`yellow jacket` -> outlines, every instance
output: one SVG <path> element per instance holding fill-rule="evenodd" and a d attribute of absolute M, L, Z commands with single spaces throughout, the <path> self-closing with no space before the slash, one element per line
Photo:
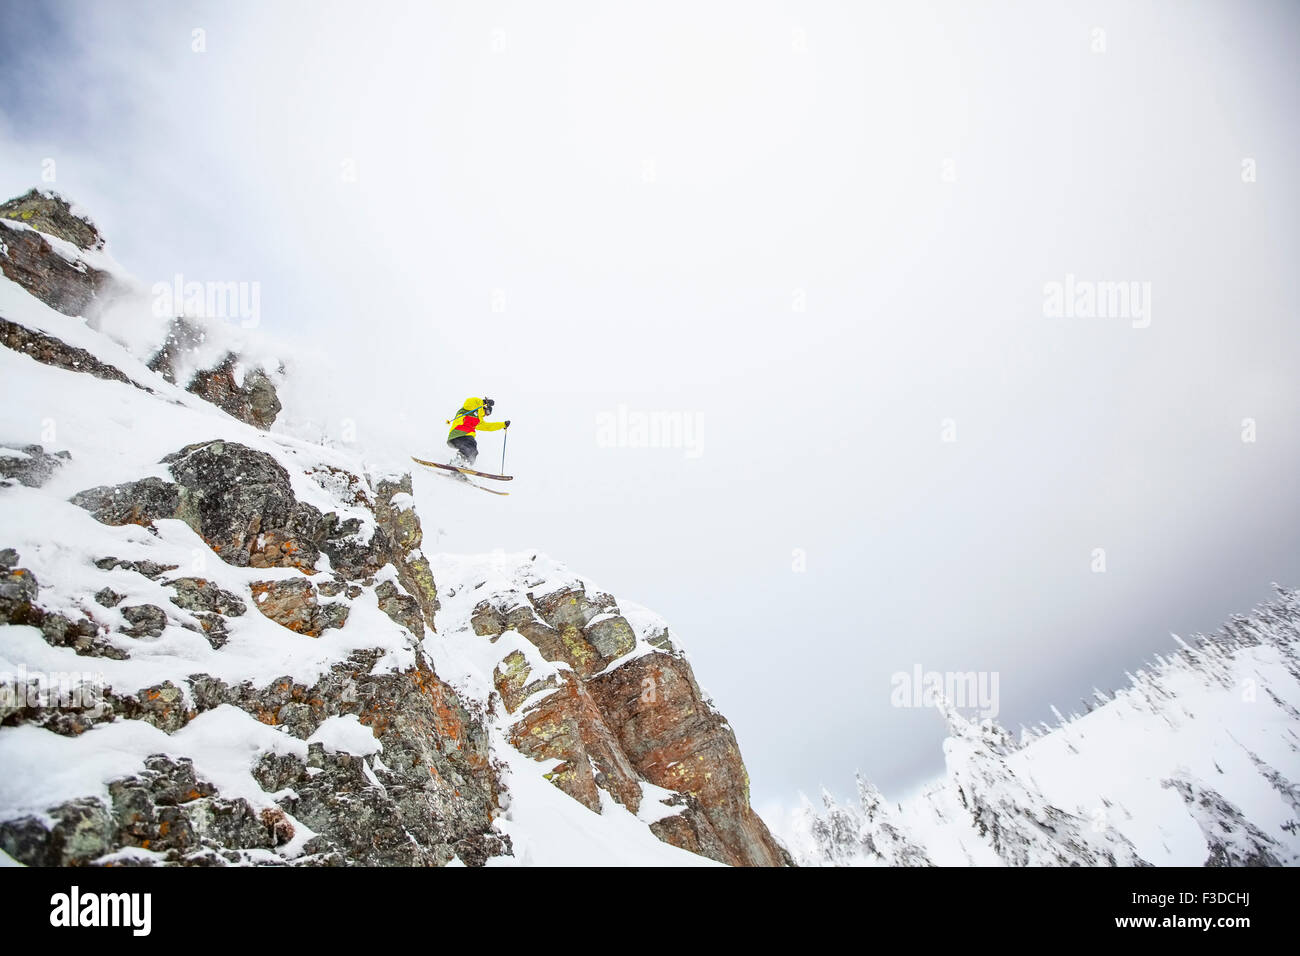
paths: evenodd
<path fill-rule="evenodd" d="M 488 422 L 483 419 L 487 412 L 485 404 L 481 398 L 471 397 L 466 399 L 454 418 L 450 423 L 452 427 L 449 433 L 449 439 L 466 436 L 474 437 L 476 429 L 488 431 L 500 430 L 506 427 L 504 422 Z"/>

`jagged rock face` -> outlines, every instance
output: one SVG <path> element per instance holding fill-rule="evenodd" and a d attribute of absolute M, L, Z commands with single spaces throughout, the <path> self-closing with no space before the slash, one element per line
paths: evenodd
<path fill-rule="evenodd" d="M 404 628 L 412 635 L 418 637 L 423 631 L 424 617 L 418 600 L 401 591 L 392 581 L 385 581 L 376 586 L 375 593 L 380 610 L 396 623 Z"/>
<path fill-rule="evenodd" d="M 87 616 L 75 619 L 62 614 L 49 612 L 38 605 L 39 582 L 29 569 L 18 567 L 18 556 L 14 549 L 0 550 L 0 624 L 28 625 L 38 628 L 47 642 L 55 647 L 70 647 L 80 656 L 101 656 L 119 659 L 127 657 L 124 652 L 103 640 L 98 625 Z"/>
<path fill-rule="evenodd" d="M 298 739 L 307 740 L 329 717 L 354 715 L 372 731 L 382 750 L 377 761 L 310 748 L 305 760 L 283 755 L 262 757 L 253 774 L 281 808 L 319 834 L 305 849 L 311 854 L 366 865 L 441 865 L 456 857 L 473 866 L 509 850 L 508 841 L 491 828 L 500 789 L 491 763 L 488 738 L 480 720 L 470 715 L 453 690 L 441 681 L 420 654 L 414 667 L 400 673 L 372 674 L 379 653 L 362 651 L 309 688 L 284 677 L 259 690 L 243 685 L 234 688 L 209 678 L 194 682 L 194 692 L 200 711 L 226 704 L 245 710 L 264 723 L 285 728 Z"/>
<path fill-rule="evenodd" d="M 478 602 L 469 622 L 473 632 L 496 642 L 508 630 L 528 639 L 545 660 L 561 667 L 557 674 L 535 676 L 522 651 L 509 652 L 496 667 L 493 680 L 508 714 L 519 716 L 511 727 L 511 744 L 530 757 L 563 760 L 548 776 L 552 783 L 595 812 L 601 812 L 600 789 L 635 813 L 642 799 L 641 780 L 679 793 L 681 811 L 650 826 L 657 837 L 676 846 L 733 865 L 791 866 L 791 860 L 749 805 L 748 780 L 733 732 L 704 698 L 684 657 L 667 651 L 645 654 L 617 663 L 636 648 L 636 635 L 611 595 L 570 586 L 543 593 L 506 593 Z M 672 647 L 666 633 L 654 635 L 662 646 Z"/>
<path fill-rule="evenodd" d="M 399 480 L 385 479 L 379 482 L 376 490 L 374 512 L 378 525 L 378 530 L 370 543 L 366 565 L 379 567 L 391 563 L 397 571 L 399 583 L 418 603 L 426 624 L 432 629 L 439 606 L 436 584 L 428 561 L 419 550 L 423 540 L 422 529 L 417 513 L 408 506 L 412 493 L 411 475 L 405 474 Z M 333 562 L 339 551 L 332 538 L 326 541 L 326 551 Z"/>
<path fill-rule="evenodd" d="M 282 407 L 273 384 L 263 369 L 255 369 L 245 375 L 242 384 L 236 382 L 234 372 L 236 364 L 236 356 L 228 355 L 219 365 L 211 369 L 199 371 L 185 388 L 215 405 L 234 417 L 264 430 L 270 428 Z"/>
<path fill-rule="evenodd" d="M 98 378 L 130 384 L 145 391 L 153 391 L 133 381 L 116 367 L 101 361 L 85 350 L 68 345 L 56 337 L 30 329 L 0 316 L 0 345 L 29 356 L 40 363 L 70 371 L 83 372 Z"/>
<path fill-rule="evenodd" d="M 564 761 L 549 773 L 551 782 L 595 812 L 600 812 L 601 806 L 598 789 L 603 789 L 634 813 L 640 808 L 641 791 L 637 773 L 622 750 L 618 739 L 605 722 L 602 712 L 582 682 L 567 675 L 558 690 L 530 709 L 512 729 L 511 744 L 524 753 L 538 760 L 552 758 Z"/>
<path fill-rule="evenodd" d="M 314 568 L 319 553 L 317 545 L 323 519 L 318 509 L 296 500 L 286 470 L 271 456 L 236 443 L 218 441 L 189 446 L 164 458 L 181 492 L 176 516 L 189 523 L 226 562 L 239 566 Z"/>
<path fill-rule="evenodd" d="M 706 704 L 686 659 L 663 654 L 650 654 L 635 659 L 590 681 L 591 694 L 616 730 L 622 749 L 640 775 L 652 783 L 694 796 L 703 819 L 693 822 L 697 829 L 711 828 L 726 852 L 723 862 L 739 865 L 787 866 L 791 861 L 750 806 L 748 779 L 735 737 L 723 717 Z"/>
<path fill-rule="evenodd" d="M 481 725 L 419 657 L 416 667 L 401 674 L 369 675 L 377 653 L 307 688 L 282 680 L 268 689 L 230 688 L 200 675 L 191 680 L 197 709 L 186 709 L 181 689 L 169 684 L 125 697 L 110 694 L 99 717 L 74 720 L 27 707 L 6 714 L 6 722 L 29 722 L 75 734 L 114 715 L 143 720 L 171 733 L 211 707 L 229 703 L 305 739 L 328 716 L 355 712 L 384 746 L 382 764 L 369 769 L 347 755 L 322 755 L 290 772 L 296 797 L 283 798 L 322 838 L 308 856 L 369 863 L 445 863 L 455 856 L 474 864 L 510 849 L 491 828 L 498 786 Z M 348 609 L 341 596 L 356 598 L 363 589 L 346 578 L 351 573 L 363 582 L 391 563 L 398 579 L 382 581 L 374 590 L 380 607 L 420 641 L 437 607 L 436 589 L 426 560 L 417 551 L 422 536 L 417 514 L 394 499 L 410 493 L 409 478 L 381 482 L 377 494 L 352 475 L 334 476 L 357 491 L 351 503 L 373 506 L 377 527 L 367 540 L 356 539 L 335 517 L 296 501 L 285 469 L 268 455 L 234 443 L 211 442 L 188 447 L 167 458 L 175 483 L 153 479 L 84 491 L 73 500 L 107 523 L 147 523 L 165 517 L 182 517 L 230 564 L 312 568 L 318 543 L 338 556 L 338 579 L 327 590 L 339 600 L 321 600 L 326 590 L 305 579 L 274 580 L 251 585 L 253 607 L 284 626 L 310 636 L 345 623 Z M 171 603 L 197 617 L 215 648 L 223 644 L 228 620 L 247 612 L 245 600 L 200 578 L 179 578 L 166 582 L 176 593 Z M 16 564 L 17 554 L 5 552 L 8 572 L 0 587 L 5 622 L 42 621 L 44 614 L 36 605 L 37 583 Z M 121 608 L 131 638 L 146 639 L 167 625 L 167 615 L 149 604 Z M 156 579 L 174 567 L 108 557 L 96 563 L 105 570 L 123 567 Z M 107 588 L 96 597 L 101 606 L 120 606 L 121 597 Z"/>
<path fill-rule="evenodd" d="M 81 492 L 71 500 L 92 513 L 101 522 L 114 525 L 131 523 L 146 525 L 158 519 L 179 518 L 191 526 L 225 562 L 238 566 L 267 567 L 292 567 L 311 572 L 319 556 L 319 541 L 323 533 L 324 517 L 315 507 L 295 500 L 286 470 L 271 456 L 234 442 L 215 441 L 188 446 L 162 460 L 170 465 L 175 484 L 152 478 L 117 486 L 101 486 Z"/>
<path fill-rule="evenodd" d="M 151 477 L 117 486 L 100 486 L 80 492 L 70 500 L 108 525 L 149 524 L 159 519 L 178 518 L 190 525 L 226 563 L 242 567 L 295 568 L 311 574 L 323 551 L 342 580 L 369 580 L 386 565 L 393 565 L 405 595 L 390 584 L 379 596 L 386 613 L 419 635 L 423 621 L 431 626 L 438 606 L 437 590 L 426 558 L 417 550 L 423 536 L 414 511 L 394 505 L 394 497 L 410 494 L 410 475 L 398 481 L 382 480 L 375 495 L 360 499 L 373 507 L 377 529 L 363 541 L 356 520 L 343 521 L 295 498 L 287 471 L 270 455 L 234 442 L 213 441 L 188 446 L 162 460 L 170 465 L 174 483 Z M 289 611 L 290 606 L 317 602 L 314 587 L 311 594 L 284 591 L 268 606 L 274 619 L 284 616 L 306 623 L 313 616 Z M 269 584 L 262 593 L 274 596 L 278 588 Z M 321 626 L 341 626 L 339 620 Z"/>
<path fill-rule="evenodd" d="M 27 487 L 36 488 L 43 486 L 63 462 L 71 458 L 67 450 L 47 454 L 41 445 L 28 445 L 16 450 L 21 454 L 16 456 L 7 453 L 4 449 L 0 449 L 0 476 L 16 480 Z"/>
<path fill-rule="evenodd" d="M 61 255 L 41 233 L 68 240 L 83 250 L 101 249 L 105 242 L 92 224 L 72 214 L 67 203 L 57 196 L 32 192 L 0 206 L 0 272 L 56 311 L 72 316 L 89 316 L 116 287 L 112 275 L 79 259 L 71 260 Z M 229 353 L 216 366 L 193 373 L 187 382 L 177 382 L 178 355 L 199 345 L 205 336 L 201 328 L 192 321 L 179 317 L 172 322 L 163 345 L 148 363 L 149 368 L 240 420 L 265 430 L 272 426 L 282 407 L 272 380 L 264 369 L 253 369 L 236 381 L 237 356 Z M 126 374 L 79 349 L 72 348 L 56 338 L 0 319 L 0 342 L 45 363 L 114 380 L 129 382 Z M 9 222 L 24 223 L 29 229 L 13 227 Z"/>
<path fill-rule="evenodd" d="M 537 596 L 527 594 L 527 603 L 518 603 L 505 612 L 488 602 L 479 602 L 471 622 L 477 634 L 493 636 L 511 628 L 522 634 L 539 649 L 546 660 L 562 662 L 573 668 L 583 678 L 592 676 L 635 647 L 635 636 L 626 619 L 619 615 L 613 598 L 606 594 L 587 595 L 583 589 L 565 589 Z"/>
<path fill-rule="evenodd" d="M 72 500 L 108 524 L 148 523 L 177 516 L 193 526 L 226 562 L 240 566 L 298 568 L 312 575 L 321 549 L 336 556 L 334 580 L 278 579 L 250 584 L 251 606 L 286 628 L 310 635 L 345 624 L 350 601 L 372 586 L 380 608 L 409 632 L 416 663 L 401 671 L 374 672 L 381 650 L 360 651 L 309 687 L 285 677 L 266 686 L 232 685 L 202 673 L 125 695 L 108 690 L 90 706 L 76 708 L 0 700 L 0 721 L 8 725 L 28 723 L 71 736 L 116 719 L 145 721 L 170 735 L 216 707 L 233 706 L 305 743 L 329 718 L 353 716 L 370 730 L 381 752 L 370 758 L 304 744 L 300 755 L 264 754 L 252 772 L 267 790 L 268 807 L 224 800 L 200 783 L 195 796 L 179 801 L 150 774 L 113 784 L 111 805 L 81 799 L 51 810 L 52 828 L 30 817 L 0 826 L 0 845 L 22 862 L 103 862 L 128 847 L 151 850 L 153 863 L 284 863 L 277 851 L 302 825 L 317 833 L 291 860 L 296 864 L 340 863 L 378 865 L 444 864 L 455 858 L 474 866 L 511 851 L 509 840 L 494 830 L 500 787 L 482 722 L 432 670 L 419 648 L 438 603 L 430 566 L 417 549 L 422 537 L 418 516 L 408 505 L 410 477 L 382 481 L 376 491 L 354 475 L 335 471 L 330 480 L 352 490 L 349 503 L 372 509 L 376 524 L 367 538 L 358 527 L 296 500 L 286 471 L 272 456 L 235 443 L 209 442 L 187 447 L 165 458 L 175 482 L 152 479 L 83 491 Z M 175 566 L 107 557 L 95 562 L 102 570 L 128 569 L 173 589 L 172 604 L 200 625 L 214 649 L 224 646 L 230 621 L 248 612 L 248 600 L 199 577 L 164 578 Z M 12 549 L 0 552 L 0 623 L 73 624 L 39 608 L 39 585 Z M 120 594 L 106 587 L 94 595 L 99 607 L 116 607 L 127 624 L 122 634 L 134 641 L 153 639 L 176 618 L 153 604 L 125 604 Z M 374 576 L 391 566 L 389 577 L 375 585 Z M 100 636 L 93 621 L 86 622 L 91 636 Z"/>
<path fill-rule="evenodd" d="M 43 236 L 33 230 L 14 228 L 0 218 L 0 241 L 7 251 L 0 258 L 0 272 L 50 307 L 66 315 L 81 316 L 91 311 L 95 301 L 112 287 L 112 280 L 109 273 L 92 268 L 82 261 L 70 261 L 59 254 Z"/>
<path fill-rule="evenodd" d="M 650 829 L 660 840 L 685 850 L 722 862 L 728 861 L 732 855 L 731 851 L 721 840 L 703 811 L 697 798 L 689 794 L 679 794 L 667 803 L 683 807 L 682 812 L 666 817 L 651 824 Z M 780 865 L 793 865 L 778 844 L 776 850 L 781 859 Z"/>
<path fill-rule="evenodd" d="M 163 344 L 147 363 L 150 369 L 157 372 L 170 383 L 180 385 L 238 419 L 266 431 L 271 427 L 282 407 L 271 379 L 263 369 L 252 369 L 243 376 L 242 382 L 237 382 L 235 375 L 239 361 L 239 357 L 229 352 L 215 367 L 193 371 L 181 382 L 182 355 L 201 348 L 207 334 L 200 325 L 183 317 L 177 317 L 171 322 Z"/>
<path fill-rule="evenodd" d="M 456 857 L 473 866 L 510 851 L 509 841 L 494 830 L 500 787 L 481 718 L 469 713 L 453 690 L 437 677 L 415 644 L 415 664 L 401 671 L 375 672 L 382 651 L 359 651 L 309 687 L 284 677 L 265 686 L 235 685 L 198 673 L 179 686 L 169 681 L 127 695 L 107 691 L 72 708 L 65 702 L 0 694 L 0 724 L 33 724 L 59 734 L 77 735 L 110 720 L 139 720 L 171 735 L 212 709 L 229 705 L 304 742 L 330 718 L 350 715 L 369 728 L 381 752 L 370 759 L 303 744 L 301 757 L 265 754 L 252 772 L 267 791 L 265 806 L 223 799 L 195 777 L 188 765 L 177 768 L 151 757 L 144 775 L 112 782 L 109 805 L 87 797 L 50 809 L 51 826 L 31 816 L 0 822 L 0 848 L 29 866 L 133 861 L 111 856 L 133 847 L 153 853 L 147 862 L 195 864 L 285 863 L 274 851 L 293 838 L 297 826 L 304 824 L 317 834 L 290 861 L 296 865 L 320 864 L 413 865 L 444 864 Z M 10 549 L 0 552 L 0 623 L 42 623 L 51 617 L 37 607 L 38 584 Z M 175 578 L 175 605 L 224 619 L 246 613 L 243 600 L 203 579 Z M 138 604 L 132 628 L 167 623 L 159 608 Z M 110 557 L 102 563 L 108 569 L 126 564 Z M 186 786 L 173 785 L 178 772 Z"/>
<path fill-rule="evenodd" d="M 244 862 L 263 862 L 276 859 L 270 851 L 294 837 L 294 829 L 283 813 L 267 807 L 258 812 L 243 799 L 223 800 L 209 783 L 197 778 L 190 760 L 157 755 L 147 759 L 144 772 L 109 784 L 109 804 L 90 797 L 67 802 L 49 812 L 55 823 L 49 828 L 32 816 L 0 823 L 0 849 L 30 866 L 74 866 L 92 863 L 123 848 L 138 848 L 158 855 L 160 862 L 217 865 Z"/>
<path fill-rule="evenodd" d="M 71 205 L 59 195 L 51 191 L 41 192 L 33 188 L 25 194 L 0 204 L 0 218 L 20 222 L 32 228 L 68 241 L 84 251 L 103 249 L 104 242 L 95 225 L 87 218 L 74 212 Z"/>

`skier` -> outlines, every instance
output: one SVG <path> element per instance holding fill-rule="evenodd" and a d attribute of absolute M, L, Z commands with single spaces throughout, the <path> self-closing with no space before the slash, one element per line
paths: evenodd
<path fill-rule="evenodd" d="M 494 402 L 491 398 L 470 397 L 466 399 L 456 414 L 454 419 L 446 422 L 452 426 L 447 442 L 456 454 L 449 464 L 472 468 L 477 457 L 478 451 L 475 435 L 476 430 L 493 431 L 508 428 L 510 420 L 496 424 L 484 420 L 492 414 Z"/>

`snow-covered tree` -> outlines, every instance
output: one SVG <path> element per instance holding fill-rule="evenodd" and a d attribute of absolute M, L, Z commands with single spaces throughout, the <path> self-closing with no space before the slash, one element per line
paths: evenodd
<path fill-rule="evenodd" d="M 1114 829 L 1050 804 L 1032 783 L 1015 774 L 1006 758 L 1017 749 L 1011 735 L 992 720 L 977 722 L 964 718 L 948 700 L 942 698 L 937 704 L 951 732 L 943 745 L 950 783 L 980 836 L 988 841 L 997 855 L 1010 865 L 1145 865 L 1130 842 Z"/>

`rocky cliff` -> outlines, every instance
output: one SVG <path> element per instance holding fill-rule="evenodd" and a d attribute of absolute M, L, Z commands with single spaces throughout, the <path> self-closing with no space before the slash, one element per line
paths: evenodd
<path fill-rule="evenodd" d="M 113 289 L 132 289 L 89 220 L 56 196 L 34 192 L 1 206 L 0 371 L 12 400 L 0 417 L 0 779 L 0 851 L 29 865 L 136 864 L 412 865 L 593 862 L 787 865 L 792 861 L 749 805 L 748 780 L 735 734 L 699 685 L 679 642 L 653 613 L 608 594 L 543 555 L 428 556 L 411 476 L 272 430 L 280 406 L 271 369 L 233 351 L 206 349 L 217 361 L 195 364 L 194 351 L 222 334 L 209 322 L 174 316 L 157 342 L 117 340 L 85 320 Z"/>

